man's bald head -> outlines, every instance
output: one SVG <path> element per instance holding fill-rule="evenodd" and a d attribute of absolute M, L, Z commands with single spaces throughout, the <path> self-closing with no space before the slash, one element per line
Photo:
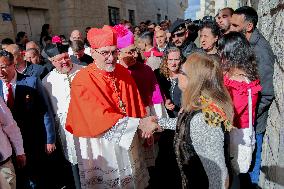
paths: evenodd
<path fill-rule="evenodd" d="M 35 43 L 37 42 L 32 41 L 28 41 L 30 42 L 26 43 L 26 47 L 27 51 L 29 49 L 37 49 L 40 53 L 40 49 L 39 46 Z"/>
<path fill-rule="evenodd" d="M 70 41 L 79 40 L 83 41 L 82 35 L 80 31 L 78 30 L 73 30 L 70 35 Z"/>

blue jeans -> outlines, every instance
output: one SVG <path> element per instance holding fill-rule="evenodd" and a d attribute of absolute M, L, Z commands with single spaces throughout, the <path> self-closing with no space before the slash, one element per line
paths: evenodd
<path fill-rule="evenodd" d="M 256 134 L 256 143 L 255 152 L 255 156 L 253 156 L 252 163 L 254 162 L 254 166 L 252 171 L 250 172 L 249 172 L 252 184 L 258 184 L 259 180 L 260 171 L 261 165 L 261 157 L 262 147 L 264 132 L 262 133 Z"/>

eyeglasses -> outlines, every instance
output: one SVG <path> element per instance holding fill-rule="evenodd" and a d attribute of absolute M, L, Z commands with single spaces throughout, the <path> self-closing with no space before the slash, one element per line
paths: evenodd
<path fill-rule="evenodd" d="M 181 37 L 183 37 L 184 36 L 186 31 L 183 31 L 183 32 L 172 34 L 172 38 Z"/>
<path fill-rule="evenodd" d="M 5 50 L 0 50 L 0 56 L 2 56 L 10 58 L 12 54 L 9 52 Z"/>
<path fill-rule="evenodd" d="M 127 54 L 129 55 L 132 55 L 136 53 L 137 53 L 137 49 L 135 48 L 133 49 L 132 49 L 128 51 L 122 52 Z"/>
<path fill-rule="evenodd" d="M 110 55 L 115 56 L 117 56 L 118 52 L 118 49 L 116 49 L 112 51 L 101 51 L 93 50 L 96 52 L 105 57 L 109 57 Z"/>

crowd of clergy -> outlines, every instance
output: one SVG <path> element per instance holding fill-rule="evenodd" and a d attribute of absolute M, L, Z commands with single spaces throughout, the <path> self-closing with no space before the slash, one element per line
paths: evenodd
<path fill-rule="evenodd" d="M 202 20 L 196 21 L 178 19 L 174 21 L 165 20 L 160 23 L 154 23 L 149 20 L 136 26 L 125 20 L 114 26 L 105 25 L 101 28 L 87 27 L 84 32 L 80 32 L 81 28 L 71 31 L 68 39 L 63 35 L 54 35 L 50 24 L 43 24 L 39 42 L 29 41 L 26 31 L 18 32 L 15 41 L 9 38 L 1 39 L 0 65 L 0 189 L 77 189 L 122 188 L 150 189 L 155 188 L 225 189 L 232 188 L 248 189 L 260 188 L 258 184 L 261 167 L 262 140 L 265 133 L 269 107 L 274 99 L 273 76 L 275 58 L 270 45 L 257 28 L 258 14 L 253 8 L 245 6 L 234 10 L 228 7 L 221 9 L 215 17 L 205 16 Z"/>

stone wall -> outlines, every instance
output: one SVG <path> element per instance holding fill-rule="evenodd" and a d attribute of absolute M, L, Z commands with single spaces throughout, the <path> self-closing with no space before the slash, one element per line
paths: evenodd
<path fill-rule="evenodd" d="M 259 20 L 259 28 L 262 32 L 265 37 L 270 43 L 275 54 L 277 58 L 274 68 L 274 87 L 276 98 L 272 105 L 270 109 L 269 115 L 268 124 L 264 138 L 262 158 L 262 164 L 260 180 L 260 186 L 265 189 L 277 189 L 284 188 L 284 97 L 284 52 L 283 54 L 284 46 L 284 0 L 261 0 L 253 5 L 258 8 Z"/>
<path fill-rule="evenodd" d="M 51 24 L 53 32 L 53 34 L 63 34 L 68 37 L 73 29 L 78 29 L 84 32 L 86 26 L 99 27 L 109 23 L 108 6 L 118 7 L 120 11 L 120 19 L 129 19 L 128 10 L 134 10 L 136 24 L 140 23 L 141 21 L 150 20 L 157 23 L 157 14 L 161 14 L 161 20 L 165 19 L 165 16 L 174 21 L 178 18 L 183 18 L 185 9 L 187 8 L 187 0 L 59 0 L 0 0 L 0 13 L 9 13 L 13 16 L 13 7 L 30 9 L 43 10 L 46 12 L 45 17 L 45 22 Z M 16 32 L 16 23 L 14 18 L 12 22 L 9 21 L 3 22 L 0 17 L 0 40 L 6 37 L 15 38 Z M 41 27 L 40 23 L 38 27 Z"/>
<path fill-rule="evenodd" d="M 0 18 L 0 39 L 6 38 L 7 37 L 14 38 L 14 29 L 12 23 L 9 21 L 3 21 L 1 17 Z M 2 0 L 0 7 L 0 13 L 10 13 L 10 9 L 9 7 L 8 0 Z"/>

